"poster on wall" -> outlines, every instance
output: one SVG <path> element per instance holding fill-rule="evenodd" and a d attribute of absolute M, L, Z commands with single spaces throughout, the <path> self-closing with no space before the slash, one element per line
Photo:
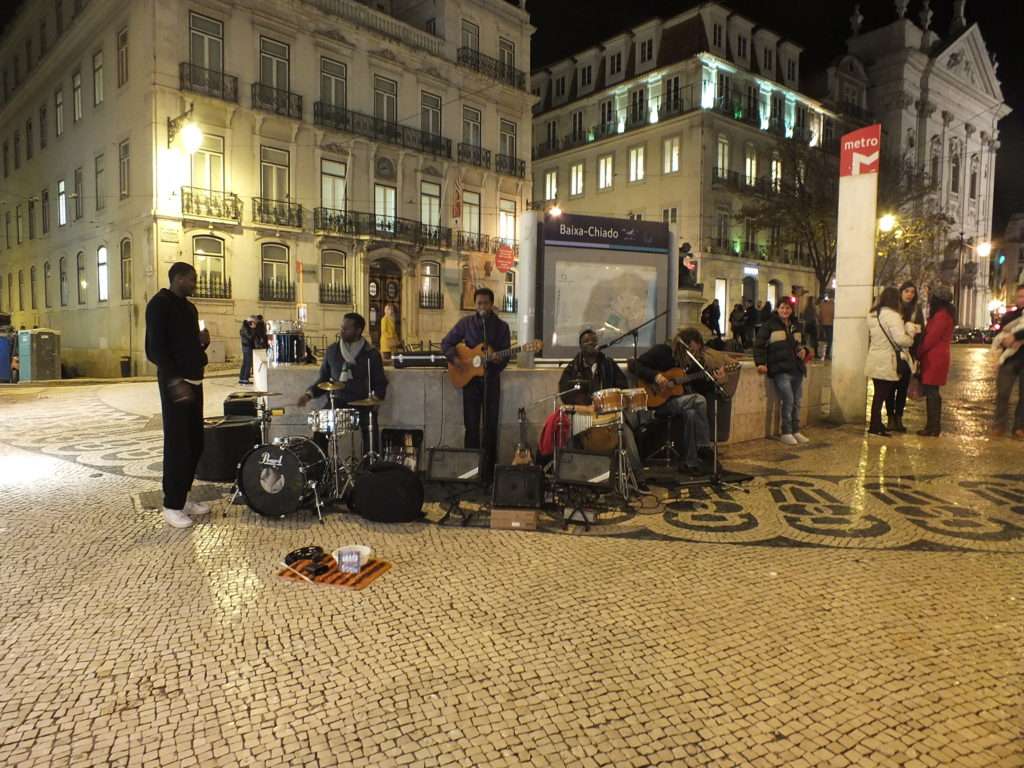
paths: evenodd
<path fill-rule="evenodd" d="M 461 309 L 466 310 L 475 310 L 474 293 L 476 289 L 486 287 L 493 291 L 496 302 L 500 302 L 504 294 L 505 275 L 496 268 L 493 254 L 488 253 L 476 252 L 466 253 L 462 266 L 462 290 Z"/>

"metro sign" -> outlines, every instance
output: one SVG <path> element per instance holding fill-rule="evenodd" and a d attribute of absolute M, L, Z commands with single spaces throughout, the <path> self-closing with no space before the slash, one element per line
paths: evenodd
<path fill-rule="evenodd" d="M 881 124 L 875 124 L 841 136 L 840 142 L 840 176 L 855 176 L 879 173 L 879 167 L 881 144 Z"/>

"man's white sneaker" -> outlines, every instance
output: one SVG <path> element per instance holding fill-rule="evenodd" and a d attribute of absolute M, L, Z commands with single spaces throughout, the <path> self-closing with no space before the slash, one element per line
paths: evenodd
<path fill-rule="evenodd" d="M 783 444 L 790 445 L 797 445 L 798 443 L 797 439 L 791 434 L 782 434 L 779 439 Z"/>
<path fill-rule="evenodd" d="M 806 444 L 810 442 L 809 438 L 799 432 L 793 434 L 793 436 L 797 441 L 798 443 L 802 444 Z"/>
<path fill-rule="evenodd" d="M 182 510 L 175 510 L 164 507 L 162 511 L 163 516 L 166 522 L 173 527 L 180 528 L 186 528 L 193 525 L 192 519 Z"/>
<path fill-rule="evenodd" d="M 210 513 L 210 508 L 208 504 L 188 500 L 186 503 L 184 510 L 183 510 L 186 515 L 193 516 L 202 516 Z"/>

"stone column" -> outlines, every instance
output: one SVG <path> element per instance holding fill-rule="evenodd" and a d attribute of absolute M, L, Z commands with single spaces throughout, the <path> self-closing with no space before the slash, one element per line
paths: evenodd
<path fill-rule="evenodd" d="M 518 342 L 522 344 L 534 339 L 535 331 L 536 298 L 535 294 L 537 261 L 539 213 L 535 211 L 526 211 L 521 217 L 519 223 L 519 245 L 518 264 L 516 276 L 516 294 L 518 302 Z M 517 356 L 519 368 L 534 368 L 534 353 L 523 353 Z"/>

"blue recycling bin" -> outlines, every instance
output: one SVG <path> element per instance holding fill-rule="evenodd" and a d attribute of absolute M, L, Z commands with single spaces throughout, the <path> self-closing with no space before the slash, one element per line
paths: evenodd
<path fill-rule="evenodd" d="M 10 337 L 6 335 L 0 335 L 0 382 L 9 383 L 11 379 L 12 368 L 11 364 L 12 360 L 13 348 Z"/>

